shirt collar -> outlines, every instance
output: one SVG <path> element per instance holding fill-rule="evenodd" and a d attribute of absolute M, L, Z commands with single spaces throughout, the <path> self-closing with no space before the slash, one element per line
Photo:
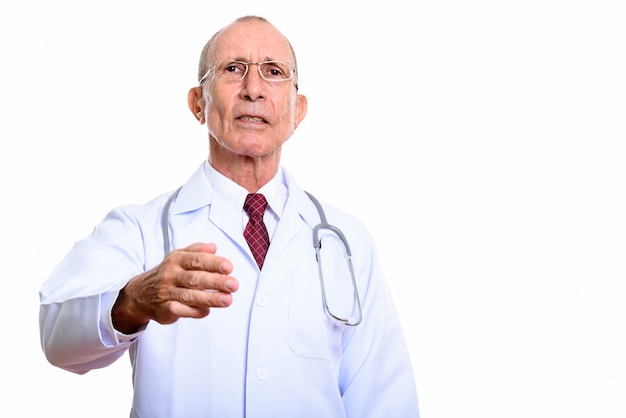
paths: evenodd
<path fill-rule="evenodd" d="M 233 209 L 234 213 L 242 211 L 246 196 L 249 192 L 244 188 L 220 173 L 216 170 L 208 162 L 204 165 L 206 176 L 216 195 L 218 195 L 221 201 Z M 288 196 L 288 192 L 286 184 L 284 171 L 281 166 L 275 176 L 257 192 L 263 194 L 268 202 L 268 206 L 277 218 L 281 218 Z"/>

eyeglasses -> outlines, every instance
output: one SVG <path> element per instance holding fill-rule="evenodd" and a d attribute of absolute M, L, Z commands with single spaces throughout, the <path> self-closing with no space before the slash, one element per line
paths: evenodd
<path fill-rule="evenodd" d="M 283 61 L 245 62 L 240 61 L 232 61 L 216 65 L 209 69 L 201 79 L 200 77 L 199 84 L 201 85 L 209 75 L 209 73 L 213 72 L 215 79 L 226 81 L 239 81 L 245 78 L 248 72 L 250 64 L 256 64 L 260 75 L 264 80 L 271 82 L 278 82 L 287 81 L 293 79 L 297 69 L 288 63 Z"/>

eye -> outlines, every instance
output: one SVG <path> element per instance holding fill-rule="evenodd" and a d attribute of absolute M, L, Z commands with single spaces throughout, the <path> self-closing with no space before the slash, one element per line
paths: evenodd
<path fill-rule="evenodd" d="M 266 62 L 261 67 L 261 71 L 264 78 L 271 80 L 282 80 L 290 78 L 290 70 L 289 66 L 285 63 L 275 62 Z"/>
<path fill-rule="evenodd" d="M 222 68 L 222 74 L 229 77 L 241 77 L 245 73 L 246 67 L 245 63 L 237 62 L 231 62 L 226 64 Z"/>

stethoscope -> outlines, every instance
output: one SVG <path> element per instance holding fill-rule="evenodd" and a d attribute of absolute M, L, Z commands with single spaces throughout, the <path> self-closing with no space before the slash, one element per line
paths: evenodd
<path fill-rule="evenodd" d="M 320 219 L 320 223 L 313 228 L 312 235 L 319 275 L 323 301 L 326 312 L 333 318 L 349 326 L 356 326 L 362 322 L 362 308 L 352 264 L 350 247 L 344 234 L 339 228 L 328 223 L 326 217 L 325 213 L 320 203 L 314 196 L 307 192 L 305 192 L 310 199 L 314 204 L 319 214 Z M 341 242 L 345 250 L 344 257 L 347 263 L 347 269 L 349 273 L 353 294 L 358 316 L 357 317 L 341 315 L 335 312 L 329 305 L 329 300 L 323 272 L 321 252 L 322 246 L 320 235 L 321 230 L 327 230 L 333 233 Z M 182 187 L 180 187 L 169 197 L 164 207 L 161 219 L 163 235 L 164 254 L 170 253 L 169 218 L 169 212 L 172 205 Z"/>

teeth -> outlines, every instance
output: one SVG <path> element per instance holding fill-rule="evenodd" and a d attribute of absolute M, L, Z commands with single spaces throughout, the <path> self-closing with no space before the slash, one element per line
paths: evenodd
<path fill-rule="evenodd" d="M 245 119 L 251 121 L 259 122 L 263 121 L 263 119 L 258 117 L 243 116 L 242 119 Z"/>

